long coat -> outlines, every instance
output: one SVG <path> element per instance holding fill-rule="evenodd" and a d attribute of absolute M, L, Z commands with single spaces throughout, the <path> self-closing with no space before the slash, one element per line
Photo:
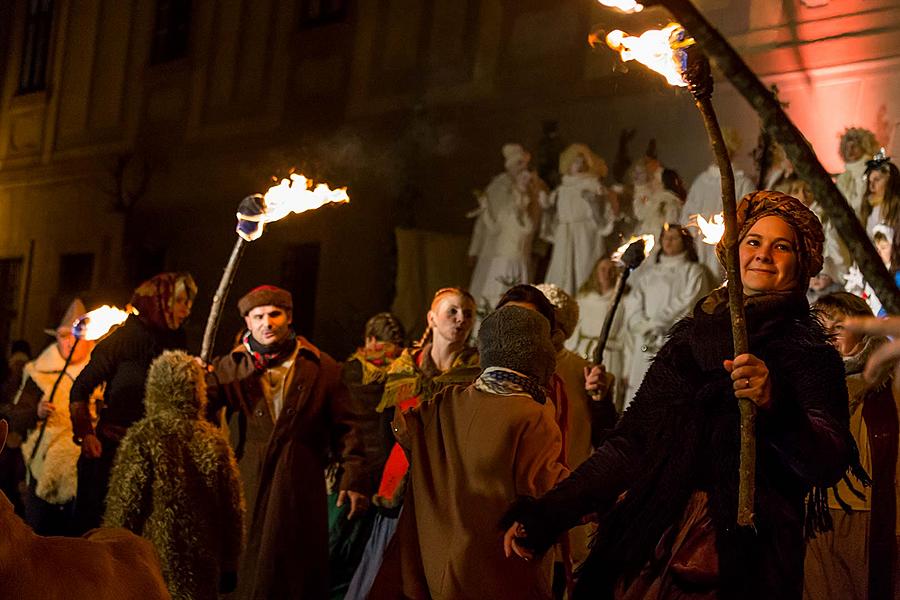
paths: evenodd
<path fill-rule="evenodd" d="M 540 495 L 569 473 L 559 459 L 562 439 L 551 403 L 540 404 L 527 395 L 497 395 L 479 391 L 473 386 L 450 386 L 416 409 L 395 416 L 398 439 L 411 453 L 410 482 L 396 534 L 387 549 L 382 567 L 369 599 L 503 599 L 550 598 L 550 562 L 547 557 L 529 562 L 504 558 L 500 520 L 508 504 L 518 496 Z"/>
<path fill-rule="evenodd" d="M 330 451 L 342 458 L 343 474 L 339 489 L 370 493 L 364 451 L 358 437 L 347 391 L 340 379 L 341 367 L 336 361 L 299 336 L 294 360 L 285 377 L 283 406 L 277 420 L 273 418 L 261 387 L 262 371 L 256 369 L 249 353 L 241 346 L 217 361 L 208 391 L 212 410 L 225 405 L 233 447 L 238 459 L 248 511 L 249 530 L 238 576 L 238 597 L 242 599 L 274 600 L 284 598 L 318 599 L 326 597 L 328 588 L 328 554 L 327 510 L 324 472 Z"/>

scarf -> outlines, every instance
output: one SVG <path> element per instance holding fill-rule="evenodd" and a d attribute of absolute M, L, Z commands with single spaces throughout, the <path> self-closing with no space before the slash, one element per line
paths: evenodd
<path fill-rule="evenodd" d="M 130 305 L 135 309 L 140 320 L 147 325 L 158 330 L 174 330 L 179 328 L 174 317 L 174 305 L 176 296 L 183 291 L 189 301 L 193 300 L 197 293 L 197 286 L 189 273 L 161 273 L 144 282 L 136 288 L 130 301 Z"/>
<path fill-rule="evenodd" d="M 293 330 L 289 330 L 289 333 L 284 340 L 268 345 L 264 345 L 260 343 L 252 336 L 249 330 L 243 335 L 242 342 L 245 348 L 252 357 L 255 368 L 259 371 L 263 371 L 267 369 L 272 365 L 278 365 L 285 361 L 293 353 L 296 348 L 296 334 Z"/>
<path fill-rule="evenodd" d="M 362 368 L 362 384 L 367 385 L 371 383 L 383 383 L 386 379 L 388 370 L 393 363 L 401 354 L 403 349 L 399 346 L 390 342 L 382 342 L 379 347 L 372 349 L 361 347 L 347 359 L 348 363 L 358 361 Z"/>
<path fill-rule="evenodd" d="M 527 394 L 540 404 L 544 404 L 546 400 L 546 392 L 536 379 L 507 368 L 499 367 L 487 367 L 475 382 L 475 388 L 480 391 L 498 395 L 512 395 Z"/>

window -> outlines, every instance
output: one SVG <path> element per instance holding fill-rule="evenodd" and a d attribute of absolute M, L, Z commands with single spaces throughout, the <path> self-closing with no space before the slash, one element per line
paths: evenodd
<path fill-rule="evenodd" d="M 151 53 L 151 64 L 159 64 L 185 57 L 188 53 L 191 15 L 191 0 L 158 0 L 156 6 L 156 14 Z"/>
<path fill-rule="evenodd" d="M 5 353 L 9 345 L 12 333 L 12 324 L 15 319 L 20 316 L 18 308 L 20 290 L 23 272 L 23 258 L 14 258 L 0 259 L 0 349 Z"/>
<path fill-rule="evenodd" d="M 19 95 L 46 89 L 46 75 L 50 46 L 53 0 L 28 0 L 18 91 Z"/>
<path fill-rule="evenodd" d="M 346 15 L 347 0 L 301 0 L 300 4 L 299 19 L 299 24 L 301 28 L 315 27 L 319 25 L 343 21 Z"/>
<path fill-rule="evenodd" d="M 61 254 L 58 287 L 59 295 L 75 294 L 89 290 L 92 286 L 94 263 L 94 253 L 80 253 L 76 254 Z"/>

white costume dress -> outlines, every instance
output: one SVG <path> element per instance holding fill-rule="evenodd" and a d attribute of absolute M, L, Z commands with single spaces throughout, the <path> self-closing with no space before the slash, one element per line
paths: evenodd
<path fill-rule="evenodd" d="M 867 186 L 867 182 L 865 178 L 865 174 L 867 159 L 863 158 L 855 162 L 845 164 L 845 171 L 839 174 L 836 180 L 836 185 L 851 207 L 858 216 L 860 216 L 863 199 Z"/>
<path fill-rule="evenodd" d="M 577 175 L 563 175 L 561 185 L 555 189 L 548 199 L 549 208 L 555 207 L 555 216 L 552 231 L 553 250 L 545 281 L 556 285 L 573 297 L 579 286 L 587 280 L 596 261 L 605 251 L 604 238 L 612 231 L 613 221 L 610 209 L 604 199 L 605 189 L 594 174 L 585 173 Z"/>
<path fill-rule="evenodd" d="M 692 215 L 701 214 L 708 220 L 711 215 L 721 213 L 723 209 L 721 194 L 721 181 L 719 167 L 712 165 L 695 179 L 690 188 L 685 205 L 682 210 L 681 224 L 688 224 Z M 699 260 L 709 270 L 710 284 L 716 286 L 722 282 L 723 275 L 715 254 L 715 247 L 701 242 L 697 244 L 697 248 Z M 755 183 L 740 170 L 734 169 L 736 199 L 739 203 L 741 198 L 755 189 Z"/>
<path fill-rule="evenodd" d="M 663 344 L 668 330 L 681 318 L 689 313 L 705 290 L 705 278 L 703 267 L 698 263 L 688 261 L 686 252 L 673 256 L 655 254 L 647 259 L 632 275 L 632 290 L 626 300 L 626 326 L 628 338 L 628 386 L 625 399 L 625 407 L 629 406 L 649 367 L 650 361 Z"/>
<path fill-rule="evenodd" d="M 532 202 L 537 201 L 527 193 L 523 193 L 516 189 L 509 174 L 503 173 L 494 178 L 486 189 L 480 201 L 480 208 L 474 215 L 476 219 L 468 255 L 478 257 L 469 289 L 480 308 L 492 309 L 506 290 L 514 284 L 531 282 L 531 252 L 532 242 L 538 223 L 531 209 Z"/>
<path fill-rule="evenodd" d="M 590 361 L 593 361 L 593 354 L 597 344 L 605 318 L 611 307 L 615 293 L 614 288 L 603 294 L 593 291 L 581 294 L 576 297 L 579 307 L 579 321 L 572 335 L 565 343 L 566 348 Z M 607 371 L 616 376 L 614 398 L 620 398 L 619 388 L 625 376 L 625 306 L 620 306 L 613 320 L 603 356 L 603 363 Z"/>

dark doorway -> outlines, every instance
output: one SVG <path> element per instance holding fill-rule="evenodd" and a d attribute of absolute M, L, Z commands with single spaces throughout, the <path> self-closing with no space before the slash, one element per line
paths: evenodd
<path fill-rule="evenodd" d="M 306 337 L 312 336 L 315 319 L 315 305 L 318 277 L 321 245 L 317 242 L 289 246 L 285 254 L 282 266 L 282 285 L 292 293 L 294 306 L 293 313 L 293 322 L 296 332 Z"/>

